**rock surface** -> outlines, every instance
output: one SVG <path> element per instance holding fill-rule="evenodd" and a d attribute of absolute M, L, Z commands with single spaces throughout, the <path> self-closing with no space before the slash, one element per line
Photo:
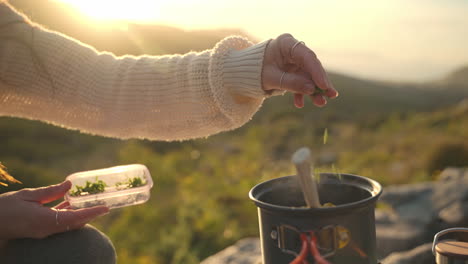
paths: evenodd
<path fill-rule="evenodd" d="M 426 243 L 411 250 L 403 252 L 398 252 L 390 254 L 389 256 L 382 261 L 382 264 L 436 264 L 435 258 L 432 253 L 432 243 Z"/>
<path fill-rule="evenodd" d="M 245 238 L 240 240 L 235 244 L 208 258 L 200 264 L 262 264 L 261 256 L 261 252 L 260 243 L 258 238 Z"/>
<path fill-rule="evenodd" d="M 384 213 L 376 212 L 376 226 L 378 249 L 378 256 L 384 257 L 394 252 L 409 250 L 422 244 L 432 242 L 434 234 L 441 230 L 452 227 L 468 225 L 468 169 L 458 168 L 447 168 L 441 174 L 438 181 L 426 183 L 412 184 L 386 187 L 383 194 L 380 199 L 380 202 L 389 205 L 386 214 L 392 214 L 391 218 L 387 217 L 383 217 Z"/>
<path fill-rule="evenodd" d="M 441 230 L 457 226 L 468 227 L 468 168 L 447 168 L 442 172 L 438 181 L 426 183 L 411 184 L 398 186 L 391 186 L 384 188 L 384 192 L 380 199 L 381 203 L 385 204 L 384 208 L 376 210 L 377 252 L 383 264 L 432 264 L 436 262 L 431 250 L 432 241 L 435 234 Z M 261 263 L 261 252 L 259 238 L 247 238 L 239 241 L 234 245 L 227 248 L 202 262 L 202 264 L 256 264 Z"/>

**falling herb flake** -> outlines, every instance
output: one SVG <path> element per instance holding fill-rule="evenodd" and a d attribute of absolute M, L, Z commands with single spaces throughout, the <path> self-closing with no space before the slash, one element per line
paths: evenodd
<path fill-rule="evenodd" d="M 323 136 L 323 144 L 326 144 L 328 140 L 328 128 L 325 128 Z"/>
<path fill-rule="evenodd" d="M 332 169 L 333 173 L 337 175 L 339 180 L 342 181 L 342 176 L 340 172 L 335 166 L 336 165 L 332 164 Z"/>

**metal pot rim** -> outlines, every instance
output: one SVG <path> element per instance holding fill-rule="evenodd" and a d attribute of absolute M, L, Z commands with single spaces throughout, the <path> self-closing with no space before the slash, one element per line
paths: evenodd
<path fill-rule="evenodd" d="M 292 213 L 292 212 L 301 214 L 306 213 L 321 214 L 336 213 L 349 210 L 350 209 L 355 209 L 361 207 L 365 207 L 369 204 L 375 202 L 382 193 L 382 186 L 376 181 L 365 177 L 352 174 L 336 173 L 320 173 L 320 177 L 333 177 L 340 178 L 340 183 L 345 184 L 352 185 L 367 191 L 370 193 L 370 197 L 357 201 L 349 203 L 337 205 L 334 207 L 310 208 L 304 207 L 296 207 L 277 205 L 265 202 L 258 199 L 259 196 L 266 191 L 261 189 L 266 185 L 270 184 L 275 181 L 288 179 L 289 178 L 296 177 L 296 175 L 285 176 L 265 181 L 254 186 L 249 192 L 249 197 L 257 206 L 261 208 L 278 212 L 279 211 Z M 365 188 L 363 184 L 352 183 L 352 180 L 356 180 L 367 184 L 369 188 Z M 329 183 L 320 183 L 324 185 Z M 372 190 L 368 189 L 372 188 Z"/>

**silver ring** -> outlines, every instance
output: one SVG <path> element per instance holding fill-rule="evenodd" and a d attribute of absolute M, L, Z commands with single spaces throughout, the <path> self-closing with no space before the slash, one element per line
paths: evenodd
<path fill-rule="evenodd" d="M 306 45 L 305 44 L 305 42 L 303 41 L 297 41 L 292 47 L 290 51 L 290 56 L 291 60 L 293 57 L 293 53 L 295 48 L 300 44 Z"/>
<path fill-rule="evenodd" d="M 281 91 L 282 88 L 283 80 L 286 73 L 285 71 L 284 71 L 281 76 L 280 79 L 279 88 Z"/>
<path fill-rule="evenodd" d="M 59 225 L 58 216 L 59 211 L 57 209 L 53 209 L 56 211 L 55 219 L 57 227 Z"/>

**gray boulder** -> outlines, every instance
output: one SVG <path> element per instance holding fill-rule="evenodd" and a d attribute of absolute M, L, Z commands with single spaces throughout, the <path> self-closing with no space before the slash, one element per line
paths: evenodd
<path fill-rule="evenodd" d="M 235 244 L 202 261 L 201 264 L 262 264 L 261 254 L 261 250 L 259 238 L 245 238 L 240 240 Z"/>
<path fill-rule="evenodd" d="M 439 212 L 457 202 L 462 202 L 466 204 L 468 201 L 468 169 L 464 169 L 448 168 L 443 171 L 440 176 L 441 180 L 437 182 L 437 186 L 434 190 L 431 201 L 436 211 Z"/>
<path fill-rule="evenodd" d="M 424 225 L 430 224 L 436 215 L 431 202 L 431 197 L 433 196 L 435 183 L 420 183 L 418 184 L 412 184 L 386 187 L 379 201 L 391 206 L 399 218 L 398 222 L 407 222 Z"/>
<path fill-rule="evenodd" d="M 432 243 L 427 243 L 408 251 L 393 253 L 391 254 L 380 263 L 384 264 L 436 264 L 435 258 L 431 251 L 432 247 Z"/>
<path fill-rule="evenodd" d="M 458 168 L 447 168 L 442 172 L 438 181 L 434 182 L 402 185 L 386 187 L 380 201 L 386 204 L 391 208 L 384 213 L 376 211 L 376 225 L 378 253 L 379 257 L 384 257 L 393 252 L 408 250 L 421 244 L 431 242 L 435 233 L 444 229 L 457 226 L 466 226 L 468 222 L 468 169 Z"/>
<path fill-rule="evenodd" d="M 439 212 L 439 218 L 440 218 L 442 222 L 441 224 L 445 226 L 443 227 L 466 226 L 468 223 L 468 203 L 465 201 L 456 201 Z"/>
<path fill-rule="evenodd" d="M 416 224 L 395 222 L 390 224 L 377 224 L 376 228 L 377 238 L 377 255 L 380 257 L 384 257 L 393 252 L 404 251 L 417 246 L 423 241 L 425 241 L 426 233 L 423 227 Z"/>

